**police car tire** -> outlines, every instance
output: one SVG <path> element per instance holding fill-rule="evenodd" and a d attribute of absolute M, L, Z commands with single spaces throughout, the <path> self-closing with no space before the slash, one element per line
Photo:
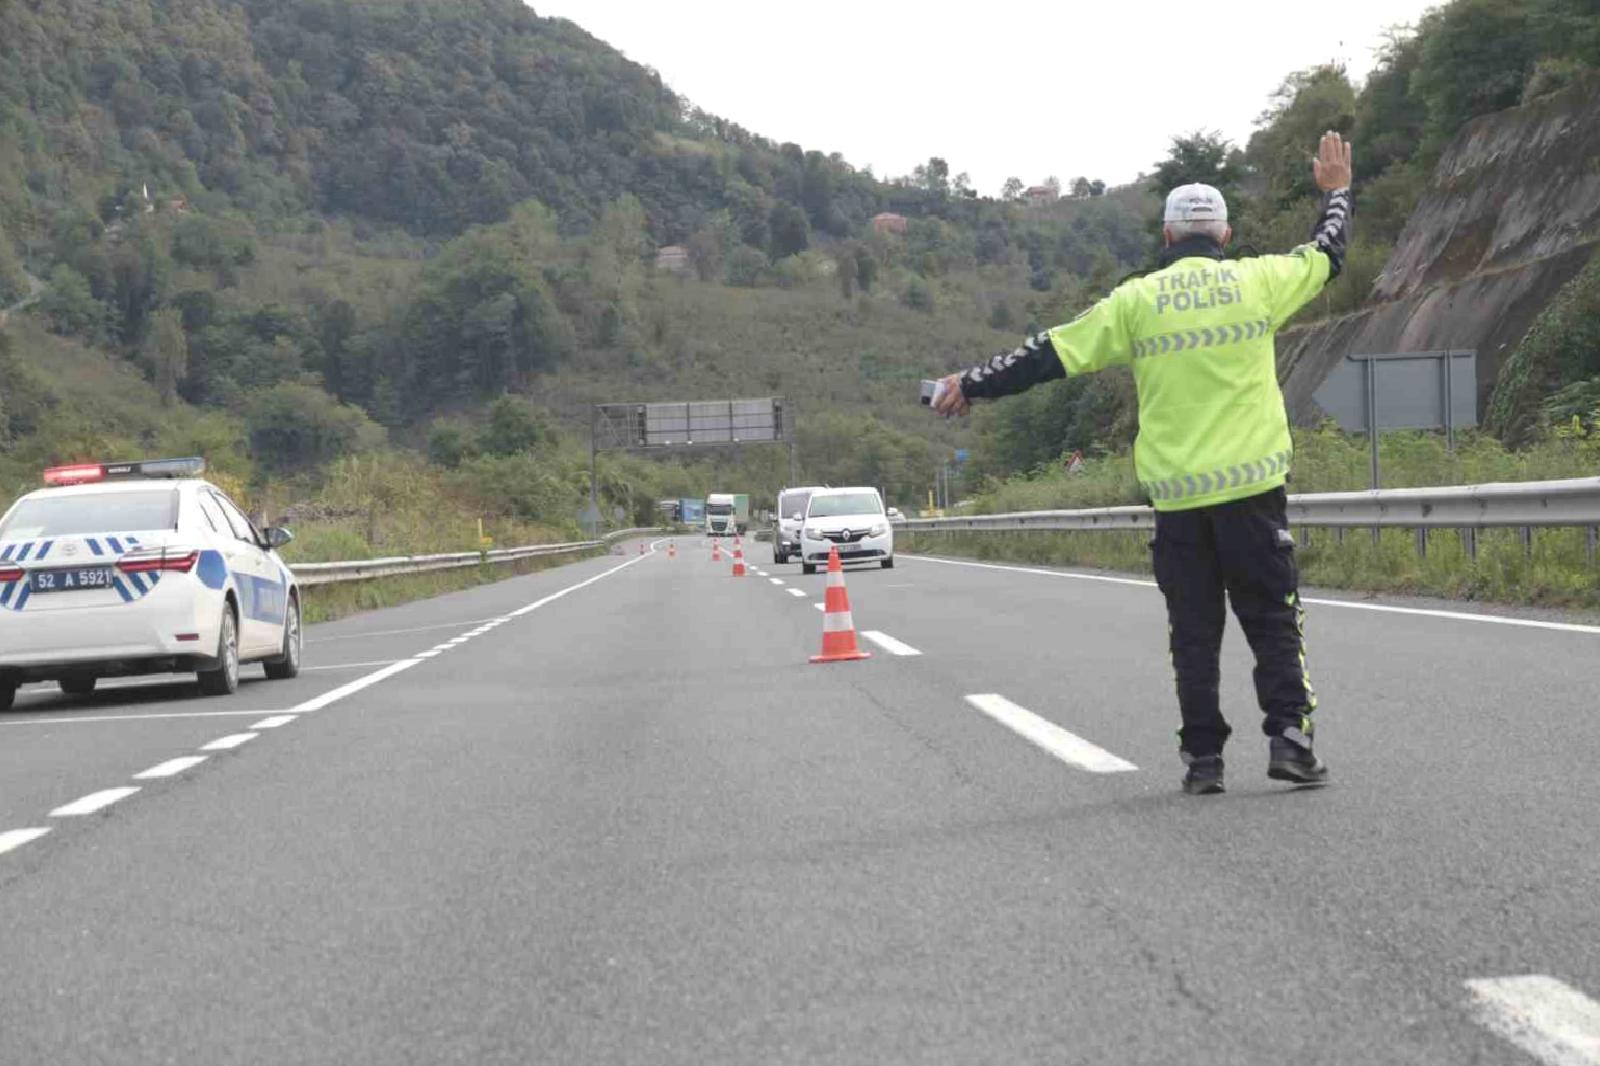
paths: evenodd
<path fill-rule="evenodd" d="M 802 571 L 804 575 L 815 575 L 817 568 L 816 564 L 808 563 L 802 563 Z"/>
<path fill-rule="evenodd" d="M 232 607 L 228 606 L 224 608 L 222 623 L 219 627 L 219 640 L 216 656 L 217 666 L 197 671 L 197 677 L 202 694 L 211 696 L 230 695 L 237 691 L 239 679 L 237 621 Z M 233 669 L 229 671 L 227 659 L 230 630 L 233 637 Z"/>
<path fill-rule="evenodd" d="M 894 569 L 894 560 L 892 556 L 882 560 L 882 569 Z"/>
<path fill-rule="evenodd" d="M 17 689 L 16 685 L 9 682 L 0 683 L 0 710 L 7 710 L 12 707 Z"/>
<path fill-rule="evenodd" d="M 291 599 L 289 605 L 290 614 L 286 616 L 282 650 L 279 656 L 264 661 L 264 669 L 267 677 L 272 680 L 285 680 L 297 677 L 300 672 L 300 655 L 291 653 L 291 642 L 294 633 L 298 631 L 301 621 L 298 599 Z"/>
<path fill-rule="evenodd" d="M 85 696 L 94 692 L 98 679 L 94 677 L 77 677 L 75 678 L 63 678 L 58 683 L 63 693 L 75 696 Z"/>

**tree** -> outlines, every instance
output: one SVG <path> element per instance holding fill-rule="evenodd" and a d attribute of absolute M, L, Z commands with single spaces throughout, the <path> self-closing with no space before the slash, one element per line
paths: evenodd
<path fill-rule="evenodd" d="M 1051 175 L 1045 179 L 1044 186 L 1048 191 L 1052 200 L 1061 198 L 1062 184 L 1058 177 Z"/>
<path fill-rule="evenodd" d="M 150 318 L 150 326 L 142 347 L 142 356 L 164 405 L 170 406 L 177 401 L 179 388 L 188 374 L 188 343 L 180 311 L 168 305 L 153 313 Z"/>
<path fill-rule="evenodd" d="M 1286 207 L 1318 194 L 1307 158 L 1326 129 L 1348 133 L 1354 125 L 1356 97 L 1342 65 L 1324 65 L 1289 74 L 1273 94 L 1270 106 L 1257 119 L 1257 130 L 1250 138 L 1245 157 L 1254 172 L 1265 179 L 1267 199 L 1278 207 Z"/>
<path fill-rule="evenodd" d="M 1537 56 L 1537 34 L 1531 18 L 1531 0 L 1458 0 L 1429 12 L 1420 22 L 1421 56 L 1410 86 L 1427 104 L 1424 154 L 1432 160 L 1468 119 L 1517 104 Z"/>
<path fill-rule="evenodd" d="M 1073 179 L 1071 183 L 1071 195 L 1076 198 L 1087 198 L 1090 194 L 1090 180 L 1083 176 L 1080 176 Z"/>
<path fill-rule="evenodd" d="M 1001 200 L 1011 202 L 1019 199 L 1024 189 L 1024 184 L 1020 178 L 1013 176 L 1006 179 L 1001 191 Z"/>
<path fill-rule="evenodd" d="M 287 382 L 252 394 L 246 405 L 246 429 L 251 455 L 269 469 L 286 472 L 316 466 L 338 457 L 374 447 L 382 442 L 383 432 L 359 409 L 341 404 L 316 387 Z"/>
<path fill-rule="evenodd" d="M 1089 184 L 1089 195 L 1092 197 L 1099 197 L 1105 194 L 1106 188 L 1106 183 L 1100 179 L 1094 179 Z"/>
<path fill-rule="evenodd" d="M 526 402 L 509 395 L 502 395 L 490 407 L 488 424 L 478 442 L 482 452 L 492 455 L 508 455 L 535 450 L 549 438 L 549 432 L 540 417 Z"/>
<path fill-rule="evenodd" d="M 805 250 L 809 246 L 810 228 L 805 213 L 793 204 L 781 201 L 772 208 L 769 220 L 772 237 L 771 255 L 774 261 Z"/>

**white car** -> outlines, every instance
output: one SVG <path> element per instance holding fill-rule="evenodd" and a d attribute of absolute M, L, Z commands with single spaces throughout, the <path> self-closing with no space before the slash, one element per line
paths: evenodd
<path fill-rule="evenodd" d="M 893 533 L 881 496 L 874 487 L 852 487 L 847 488 L 830 488 L 813 492 L 809 500 L 801 535 L 801 557 L 803 574 L 814 574 L 818 566 L 827 564 L 830 549 L 837 547 L 842 562 L 879 561 L 885 570 L 894 566 Z"/>
<path fill-rule="evenodd" d="M 20 683 L 54 680 L 67 694 L 87 695 L 100 677 L 195 671 L 206 695 L 230 694 L 237 689 L 241 662 L 261 661 L 270 679 L 292 678 L 299 673 L 302 648 L 300 590 L 275 550 L 293 539 L 287 529 L 260 529 L 216 487 L 199 478 L 205 467 L 200 458 L 133 463 L 76 465 L 45 471 L 46 487 L 22 497 L 0 519 L 0 710 L 10 706 Z"/>

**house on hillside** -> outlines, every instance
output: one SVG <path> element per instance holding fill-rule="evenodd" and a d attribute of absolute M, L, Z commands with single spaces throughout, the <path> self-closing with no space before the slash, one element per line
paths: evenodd
<path fill-rule="evenodd" d="M 902 215 L 887 211 L 875 215 L 871 221 L 875 233 L 903 235 L 907 228 L 907 219 Z"/>
<path fill-rule="evenodd" d="M 656 260 L 656 268 L 677 273 L 687 273 L 692 267 L 688 249 L 680 245 L 668 245 L 658 249 Z"/>
<path fill-rule="evenodd" d="M 1026 189 L 1023 195 L 1026 202 L 1030 204 L 1045 204 L 1052 203 L 1058 199 L 1058 193 L 1056 189 L 1046 185 L 1036 185 Z"/>

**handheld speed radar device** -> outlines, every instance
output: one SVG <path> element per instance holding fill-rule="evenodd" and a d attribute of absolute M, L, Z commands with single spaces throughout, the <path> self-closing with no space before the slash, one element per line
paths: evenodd
<path fill-rule="evenodd" d="M 943 396 L 945 389 L 945 382 L 941 380 L 931 380 L 923 379 L 920 384 L 920 402 L 925 406 L 931 406 L 937 403 Z"/>

